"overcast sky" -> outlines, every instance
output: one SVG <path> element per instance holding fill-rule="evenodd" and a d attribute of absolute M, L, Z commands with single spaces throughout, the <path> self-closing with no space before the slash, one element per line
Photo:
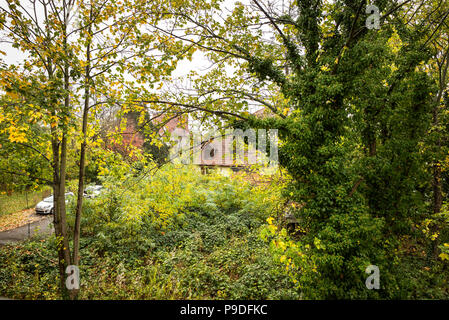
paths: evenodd
<path fill-rule="evenodd" d="M 204 69 L 208 67 L 210 63 L 208 61 L 202 53 L 196 52 L 193 57 L 192 61 L 185 60 L 178 63 L 177 69 L 175 71 L 173 75 L 175 77 L 181 77 L 186 75 L 193 70 L 197 71 L 201 74 Z M 26 54 L 19 50 L 14 48 L 8 43 L 0 42 L 0 51 L 6 52 L 6 56 L 0 56 L 0 57 L 5 63 L 9 65 L 14 64 L 18 64 L 24 60 L 26 56 Z M 228 10 L 232 10 L 237 0 L 225 0 L 223 4 Z M 0 7 L 7 7 L 5 0 L 0 0 Z M 241 0 L 238 2 L 247 3 L 251 0 Z"/>
<path fill-rule="evenodd" d="M 186 59 L 178 63 L 176 70 L 172 73 L 172 78 L 177 80 L 183 84 L 187 83 L 181 79 L 192 71 L 196 71 L 200 75 L 206 73 L 211 64 L 203 53 L 197 51 L 193 56 L 192 62 Z M 0 56 L 1 59 L 7 64 L 20 64 L 26 58 L 26 54 L 14 48 L 8 43 L 0 42 L 0 50 L 5 52 L 7 56 Z M 231 12 L 235 5 L 236 0 L 225 0 L 223 4 L 225 12 Z M 0 0 L 0 7 L 7 7 L 5 0 Z M 249 108 L 251 112 L 257 111 L 261 107 L 255 107 L 253 106 Z M 242 0 L 243 4 L 249 4 L 250 0 Z M 194 121 L 189 121 L 192 126 Z M 26 1 L 21 5 L 25 5 Z M 232 73 L 232 70 L 228 71 Z"/>

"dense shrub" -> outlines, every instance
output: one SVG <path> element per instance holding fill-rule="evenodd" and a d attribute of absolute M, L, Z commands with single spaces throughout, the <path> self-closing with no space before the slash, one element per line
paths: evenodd
<path fill-rule="evenodd" d="M 361 206 L 347 211 L 351 214 L 331 216 L 320 231 L 312 233 L 307 221 L 298 216 L 300 225 L 294 234 L 287 233 L 283 219 L 284 201 L 281 196 L 282 184 L 277 178 L 268 183 L 250 184 L 242 174 L 228 178 L 217 174 L 201 175 L 196 168 L 169 165 L 144 178 L 131 175 L 122 181 L 110 175 L 102 180 L 106 190 L 100 197 L 85 200 L 81 224 L 82 235 L 80 245 L 81 299 L 301 299 L 329 297 L 366 298 L 447 298 L 449 294 L 448 262 L 444 255 L 435 263 L 429 264 L 426 249 L 432 241 L 439 240 L 442 253 L 449 254 L 446 225 L 440 221 L 438 237 L 431 233 L 433 220 L 415 226 L 414 235 L 400 238 L 393 243 L 379 241 L 384 219 L 370 219 Z M 5 246 L 0 252 L 0 295 L 16 298 L 41 299 L 59 298 L 55 241 L 52 237 L 45 240 L 32 240 L 16 245 Z M 381 290 L 367 290 L 365 286 L 365 267 L 370 264 L 379 265 L 381 272 Z M 69 201 L 69 225 L 74 226 L 74 203 Z M 389 260 L 382 253 L 391 249 L 395 259 Z M 447 221 L 446 208 L 439 220 Z M 294 206 L 295 213 L 300 207 Z"/>
<path fill-rule="evenodd" d="M 280 195 L 280 185 L 252 185 L 246 181 L 244 176 L 224 177 L 217 174 L 201 175 L 196 168 L 170 165 L 145 178 L 130 178 L 133 183 L 122 183 L 109 177 L 102 181 L 107 190 L 98 198 L 85 200 L 81 225 L 81 298 L 118 299 L 206 299 L 295 299 L 299 296 L 288 276 L 279 270 L 280 265 L 271 257 L 269 247 L 259 236 L 260 229 L 265 223 L 266 218 L 276 210 Z M 53 259 L 53 239 L 40 242 L 32 242 L 16 247 L 9 247 L 0 257 L 0 280 L 6 289 L 0 289 L 0 294 L 12 297 L 57 298 L 56 264 L 47 265 L 48 273 L 41 271 L 42 275 L 36 279 L 34 262 L 22 264 L 27 247 L 34 246 L 31 256 L 36 259 L 35 255 Z M 69 225 L 73 226 L 74 203 L 69 201 Z M 2 268 L 10 263 L 14 268 Z M 40 290 L 51 288 L 49 293 Z"/>

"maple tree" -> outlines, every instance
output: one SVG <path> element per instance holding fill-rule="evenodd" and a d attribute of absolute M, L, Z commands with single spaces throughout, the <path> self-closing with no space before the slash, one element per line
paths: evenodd
<path fill-rule="evenodd" d="M 65 291 L 65 270 L 67 265 L 79 265 L 79 239 L 85 175 L 86 154 L 90 148 L 98 147 L 103 143 L 98 137 L 98 114 L 104 109 L 119 104 L 123 111 L 128 110 L 125 97 L 139 88 L 135 81 L 136 73 L 142 86 L 157 82 L 172 71 L 176 64 L 177 56 L 171 54 L 170 42 L 161 43 L 149 32 L 141 32 L 142 25 L 149 21 L 148 14 L 143 14 L 145 6 L 155 6 L 144 1 L 70 1 L 30 1 L 29 6 L 20 1 L 7 1 L 0 11 L 0 26 L 14 47 L 26 53 L 26 58 L 17 66 L 4 66 L 1 70 L 1 86 L 5 93 L 0 112 L 2 132 L 11 146 L 18 145 L 25 146 L 45 159 L 47 168 L 51 168 L 51 174 L 38 178 L 52 184 L 54 196 L 54 219 L 56 235 L 61 242 L 58 249 L 61 284 L 61 290 Z M 65 201 L 68 149 L 68 143 L 73 141 L 79 146 L 79 164 L 76 218 L 73 239 L 73 250 L 70 250 Z M 21 174 L 13 167 L 6 171 L 13 174 Z M 70 292 L 73 299 L 78 292 Z M 14 166 L 13 162 L 8 161 L 7 165 Z M 39 133 L 32 126 L 40 128 Z"/>

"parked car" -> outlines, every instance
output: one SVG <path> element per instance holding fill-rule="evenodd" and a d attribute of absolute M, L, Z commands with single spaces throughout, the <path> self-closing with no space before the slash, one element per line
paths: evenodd
<path fill-rule="evenodd" d="M 52 214 L 54 211 L 53 195 L 50 196 L 44 199 L 36 205 L 35 210 L 37 214 Z M 65 192 L 66 203 L 68 202 L 69 198 L 74 197 L 74 194 L 71 192 L 67 192 L 66 194 Z"/>
<path fill-rule="evenodd" d="M 84 197 L 87 198 L 94 198 L 101 194 L 103 187 L 104 186 L 98 185 L 94 185 L 90 186 L 87 186 L 84 191 Z"/>

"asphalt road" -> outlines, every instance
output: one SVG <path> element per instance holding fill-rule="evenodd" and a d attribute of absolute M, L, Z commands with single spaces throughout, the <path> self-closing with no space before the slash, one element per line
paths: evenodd
<path fill-rule="evenodd" d="M 49 235 L 53 233 L 54 231 L 53 225 L 51 224 L 53 220 L 53 216 L 49 215 L 40 220 L 6 231 L 0 232 L 0 246 L 5 244 L 12 243 L 24 240 L 34 236 L 42 238 Z M 0 296 L 0 300 L 12 300 L 8 298 Z"/>
<path fill-rule="evenodd" d="M 52 224 L 53 219 L 52 215 L 47 215 L 43 219 L 6 231 L 0 232 L 0 245 L 10 243 L 21 241 L 29 238 L 35 236 L 42 238 L 51 234 L 55 231 Z"/>

